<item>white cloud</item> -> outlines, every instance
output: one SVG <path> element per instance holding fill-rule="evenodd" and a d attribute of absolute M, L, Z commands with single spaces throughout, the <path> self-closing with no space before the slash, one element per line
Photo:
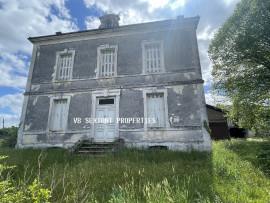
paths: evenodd
<path fill-rule="evenodd" d="M 64 0 L 58 0 L 54 1 L 52 0 L 32 1 L 24 0 L 2 0 L 2 9 L 0 9 L 0 19 L 2 19 L 0 22 L 0 49 L 15 53 L 19 50 L 25 53 L 30 54 L 32 48 L 31 43 L 26 39 L 30 36 L 36 36 L 50 34 L 60 30 L 63 32 L 73 31 L 77 29 L 77 27 L 71 20 L 67 10 L 64 6 Z M 51 9 L 57 10 L 58 14 L 53 13 Z"/>
<path fill-rule="evenodd" d="M 13 115 L 0 113 L 0 124 L 2 128 L 2 123 L 4 118 L 4 123 L 5 127 L 18 126 L 19 126 L 20 118 L 20 116 L 18 115 Z"/>
<path fill-rule="evenodd" d="M 214 34 L 216 30 L 217 29 L 211 29 L 213 28 L 209 25 L 207 26 L 199 33 L 198 34 L 197 36 L 198 40 L 212 40 L 214 38 Z"/>
<path fill-rule="evenodd" d="M 165 0 L 165 2 L 158 0 L 159 1 L 153 0 L 149 1 L 143 0 L 128 0 L 124 1 L 120 0 L 116 0 L 112 1 L 108 0 L 84 0 L 86 7 L 90 8 L 95 5 L 100 10 L 105 13 L 112 13 L 120 15 L 120 20 L 119 24 L 122 25 L 133 24 L 165 19 L 172 18 L 172 12 L 167 12 L 171 9 L 170 4 L 164 4 L 170 0 Z M 175 3 L 175 1 L 171 1 L 169 2 Z M 173 16 L 176 17 L 176 15 Z"/>
<path fill-rule="evenodd" d="M 211 85 L 212 81 L 213 82 L 211 73 L 212 71 L 212 63 L 209 59 L 208 54 L 208 47 L 211 41 L 214 37 L 214 32 L 215 34 L 216 29 L 212 29 L 214 28 L 210 25 L 205 26 L 205 28 L 201 29 L 200 32 L 199 31 L 197 35 L 199 51 L 200 55 L 202 70 L 202 74 L 203 78 L 205 81 L 205 85 Z"/>
<path fill-rule="evenodd" d="M 1 70 L 0 79 L 0 86 L 4 86 L 18 88 L 24 88 L 26 84 L 26 78 L 29 66 L 29 59 L 32 49 L 32 44 L 26 39 L 30 36 L 37 36 L 49 34 L 52 34 L 60 29 L 64 32 L 74 31 L 78 28 L 72 21 L 68 11 L 64 6 L 65 0 L 43 0 L 39 1 L 17 0 L 1 0 L 0 19 L 2 19 L 0 22 L 0 72 Z"/>
<path fill-rule="evenodd" d="M 0 73 L 1 71 L 0 78 L 0 86 L 12 87 L 15 88 L 20 89 L 25 88 L 26 84 L 28 69 L 29 63 L 27 62 L 28 56 L 22 53 L 18 54 L 13 54 L 9 52 L 1 50 L 0 49 L 1 54 L 0 67 Z"/>
<path fill-rule="evenodd" d="M 0 97 L 0 107 L 3 108 L 8 108 L 12 113 L 13 114 L 1 113 L 0 112 L 1 125 L 2 123 L 3 117 L 5 121 L 5 127 L 16 126 L 20 125 L 19 124 L 21 111 L 23 101 L 23 97 L 22 93 L 18 93 L 13 95 L 10 94 Z"/>
<path fill-rule="evenodd" d="M 223 0 L 223 1 L 227 7 L 228 6 L 229 6 L 233 4 L 234 5 L 240 1 L 238 0 Z"/>
<path fill-rule="evenodd" d="M 90 16 L 86 17 L 86 18 L 85 22 L 87 29 L 97 29 L 99 27 L 100 23 L 100 21 L 98 17 Z"/>
<path fill-rule="evenodd" d="M 1 97 L 0 98 L 0 107 L 5 108 L 9 108 L 12 113 L 16 115 L 20 115 L 21 111 L 21 109 L 23 101 L 23 95 L 22 93 L 18 93 L 16 94 L 8 94 Z"/>
<path fill-rule="evenodd" d="M 218 95 L 214 95 L 211 93 L 205 93 L 205 97 L 206 103 L 210 105 L 215 106 L 218 104 L 227 105 L 231 105 L 231 103 L 227 97 Z"/>
<path fill-rule="evenodd" d="M 25 76 L 18 75 L 14 73 L 13 69 L 10 65 L 4 64 L 0 64 L 0 73 L 1 71 L 0 78 L 0 86 L 8 87 L 12 87 L 17 89 L 21 89 L 25 87 L 26 85 L 26 83 L 27 77 Z"/>
<path fill-rule="evenodd" d="M 212 64 L 208 57 L 208 54 L 207 49 L 209 44 L 208 43 L 210 42 L 204 42 L 204 43 L 200 40 L 198 41 L 202 43 L 198 43 L 199 48 L 200 58 L 202 70 L 202 76 L 205 82 L 204 85 L 211 85 L 211 84 L 213 81 L 211 73 L 212 69 Z M 206 43 L 207 45 L 204 44 Z"/>

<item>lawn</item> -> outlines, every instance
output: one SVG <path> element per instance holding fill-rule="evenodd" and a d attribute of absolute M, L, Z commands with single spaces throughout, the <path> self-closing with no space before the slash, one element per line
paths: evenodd
<path fill-rule="evenodd" d="M 64 149 L 48 149 L 44 150 L 30 149 L 0 149 L 0 155 L 10 156 L 1 161 L 10 166 L 17 165 L 11 171 L 11 179 L 15 187 L 26 187 L 36 179 L 46 188 L 51 191 L 50 202 L 166 202 L 269 202 L 270 196 L 270 150 L 270 140 L 255 139 L 257 140 L 237 140 L 217 142 L 213 142 L 213 153 L 189 152 L 175 152 L 163 150 L 148 150 L 126 149 L 104 156 L 68 155 Z"/>

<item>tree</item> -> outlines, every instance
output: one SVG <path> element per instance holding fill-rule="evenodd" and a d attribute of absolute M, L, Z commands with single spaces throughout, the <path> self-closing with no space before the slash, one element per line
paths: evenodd
<path fill-rule="evenodd" d="M 13 148 L 15 147 L 17 143 L 17 139 L 18 129 L 20 127 L 11 126 L 13 127 L 11 127 L 0 129 L 0 147 L 6 147 Z"/>
<path fill-rule="evenodd" d="M 209 56 L 213 63 L 213 69 L 212 74 L 214 82 L 212 88 L 216 94 L 225 96 L 233 103 L 228 112 L 228 116 L 238 125 L 246 129 L 252 129 L 257 133 L 267 132 L 269 136 L 270 126 L 270 0 L 243 0 L 237 4 L 233 13 L 216 33 L 213 40 L 210 45 L 208 50 Z"/>

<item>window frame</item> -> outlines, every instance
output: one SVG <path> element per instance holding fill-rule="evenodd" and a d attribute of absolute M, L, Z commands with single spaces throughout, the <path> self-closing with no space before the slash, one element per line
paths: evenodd
<path fill-rule="evenodd" d="M 144 108 L 144 117 L 147 118 L 148 118 L 148 101 L 147 99 L 148 95 L 155 94 L 163 94 L 164 113 L 164 127 L 155 127 L 149 126 L 145 121 L 144 124 L 144 129 L 145 131 L 150 130 L 157 130 L 168 129 L 170 125 L 169 126 L 168 111 L 168 107 L 167 98 L 168 92 L 167 94 L 167 89 L 162 89 L 150 88 L 152 89 L 147 89 L 143 90 Z"/>
<path fill-rule="evenodd" d="M 68 126 L 69 109 L 70 104 L 70 100 L 71 96 L 67 95 L 66 96 L 62 95 L 64 96 L 51 96 L 50 99 L 50 105 L 48 119 L 46 132 L 49 133 L 63 133 L 67 132 Z M 51 126 L 54 108 L 54 102 L 57 100 L 67 100 L 67 116 L 66 120 L 65 129 L 63 130 L 52 131 L 51 128 Z"/>
<path fill-rule="evenodd" d="M 98 47 L 97 48 L 97 69 L 96 78 L 109 78 L 117 76 L 117 57 L 118 49 L 118 45 L 111 45 L 107 44 L 105 45 L 101 45 Z M 114 50 L 114 54 L 115 58 L 114 63 L 114 75 L 106 76 L 101 76 L 101 61 L 102 51 L 106 51 L 107 50 Z"/>
<path fill-rule="evenodd" d="M 142 74 L 156 74 L 163 73 L 165 72 L 164 61 L 164 40 L 156 40 L 150 39 L 152 40 L 143 40 L 141 44 L 142 52 L 142 62 L 143 66 L 142 70 Z M 147 72 L 147 66 L 146 59 L 147 61 L 146 50 L 146 46 L 152 45 L 156 45 L 154 44 L 159 44 L 160 46 L 160 62 L 161 70 L 157 72 Z"/>
<path fill-rule="evenodd" d="M 62 82 L 71 81 L 73 77 L 73 70 L 75 54 L 75 50 L 73 49 L 63 49 L 65 50 L 56 52 L 56 59 L 54 75 L 53 81 L 56 82 Z M 59 77 L 59 73 L 61 66 L 60 68 L 61 61 L 61 57 L 66 55 L 70 55 L 72 56 L 72 60 L 70 68 L 69 77 L 68 79 L 60 79 Z"/>

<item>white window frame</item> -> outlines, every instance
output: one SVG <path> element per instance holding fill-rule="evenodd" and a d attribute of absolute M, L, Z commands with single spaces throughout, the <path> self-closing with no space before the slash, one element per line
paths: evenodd
<path fill-rule="evenodd" d="M 96 78 L 100 78 L 113 77 L 117 76 L 117 59 L 118 45 L 111 45 L 107 44 L 105 45 L 101 45 L 98 47 L 97 48 L 97 69 Z M 102 51 L 106 51 L 107 50 L 114 50 L 115 59 L 114 62 L 114 75 L 108 76 L 101 76 L 101 55 Z"/>
<path fill-rule="evenodd" d="M 156 74 L 165 72 L 164 63 L 164 40 L 156 40 L 150 39 L 152 40 L 143 40 L 141 44 L 142 50 L 142 59 L 143 65 L 142 74 Z M 146 59 L 147 61 L 146 50 L 146 46 L 152 45 L 156 45 L 154 44 L 159 44 L 160 46 L 160 60 L 161 70 L 157 72 L 147 72 L 147 66 Z"/>
<path fill-rule="evenodd" d="M 67 130 L 68 124 L 69 108 L 70 104 L 70 100 L 71 96 L 68 95 L 58 96 L 55 95 L 50 97 L 50 105 L 48 119 L 46 132 L 49 133 L 65 133 Z M 65 124 L 66 128 L 62 131 L 51 131 L 51 122 L 53 118 L 52 119 L 53 113 L 53 109 L 55 99 L 56 100 L 67 100 L 67 111 L 66 126 Z"/>
<path fill-rule="evenodd" d="M 153 130 L 158 129 L 156 130 L 165 129 L 169 128 L 168 109 L 167 98 L 168 92 L 167 94 L 167 89 L 159 89 L 153 88 L 151 89 L 147 89 L 143 90 L 144 108 L 144 117 L 147 118 L 148 118 L 148 112 L 147 95 L 150 94 L 163 94 L 164 103 L 163 101 L 164 107 L 164 127 L 162 128 L 149 127 L 147 123 L 148 122 L 144 122 L 144 129 L 145 131 L 149 130 Z"/>
<path fill-rule="evenodd" d="M 64 51 L 60 51 L 56 52 L 56 58 L 55 69 L 53 81 L 57 81 L 57 82 L 61 81 L 63 82 L 72 80 L 73 74 L 74 59 L 75 55 L 75 50 L 73 49 L 64 49 Z M 66 56 L 64 55 L 71 55 L 72 57 L 72 62 L 70 67 L 70 71 L 69 73 L 70 77 L 67 79 L 60 79 L 59 76 L 59 72 L 61 67 L 60 66 L 61 60 L 60 60 L 62 56 Z"/>

